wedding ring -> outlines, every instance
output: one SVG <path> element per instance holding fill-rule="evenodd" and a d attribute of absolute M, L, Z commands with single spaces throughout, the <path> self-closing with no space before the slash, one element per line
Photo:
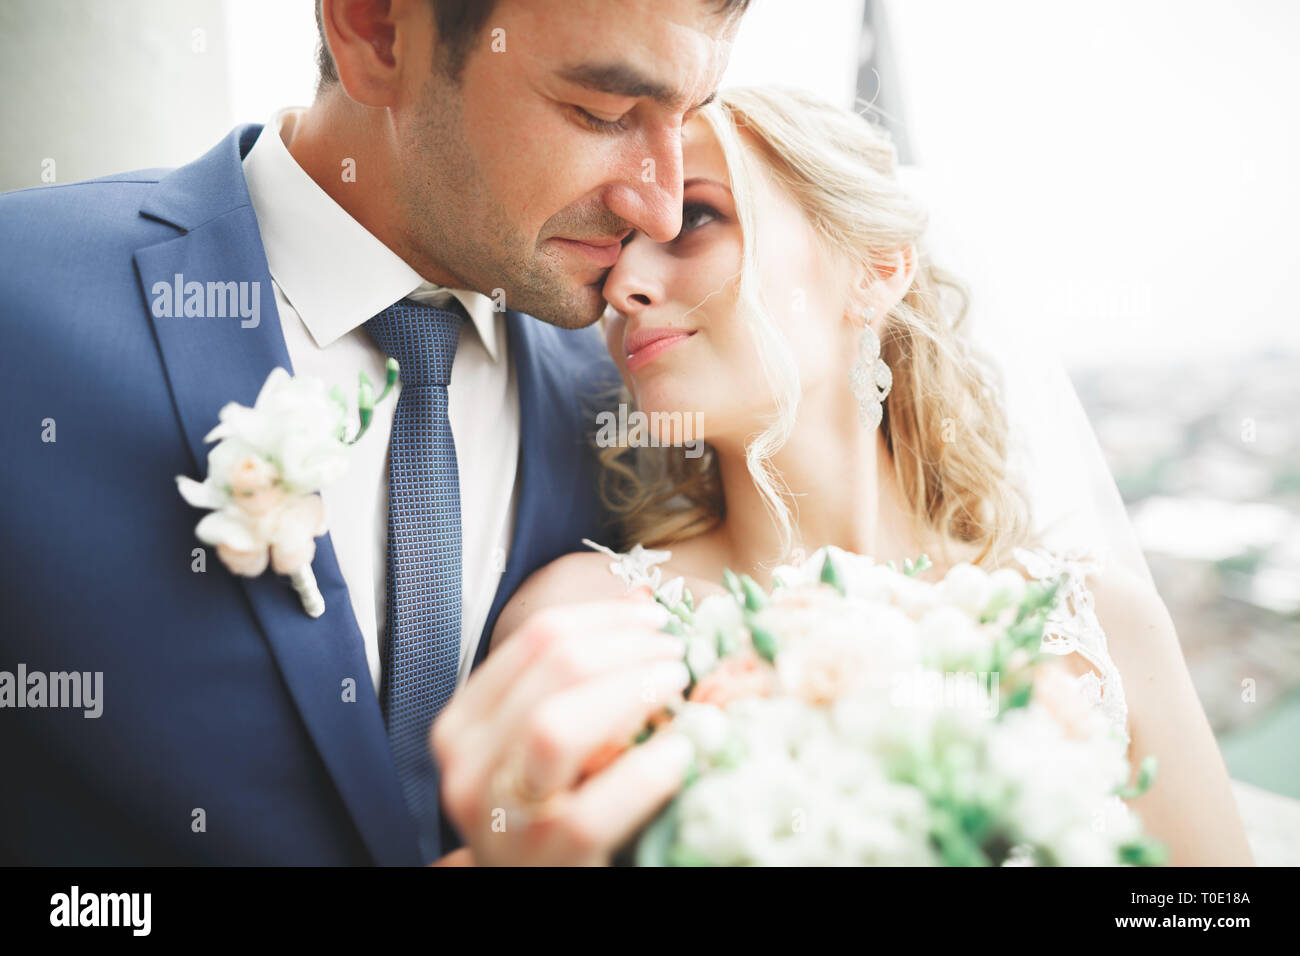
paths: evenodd
<path fill-rule="evenodd" d="M 494 802 L 498 808 L 505 811 L 505 828 L 513 826 L 524 828 L 545 815 L 545 811 L 553 801 L 556 795 L 546 793 L 528 783 L 525 771 L 526 758 L 522 748 L 516 747 L 494 773 L 491 786 Z"/>

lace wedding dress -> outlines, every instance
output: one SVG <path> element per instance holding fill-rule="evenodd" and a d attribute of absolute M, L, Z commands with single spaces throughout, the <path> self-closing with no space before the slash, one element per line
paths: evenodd
<path fill-rule="evenodd" d="M 1078 550 L 1059 552 L 1043 548 L 1033 550 L 1020 548 L 1012 552 L 1033 580 L 1044 582 L 1053 580 L 1063 573 L 1067 576 L 1062 597 L 1048 617 L 1041 644 L 1042 652 L 1061 656 L 1076 653 L 1093 668 L 1076 678 L 1082 695 L 1128 740 L 1127 707 L 1120 675 L 1108 652 L 1106 636 L 1096 616 L 1093 596 L 1086 584 L 1087 577 L 1100 571 L 1108 562 L 1104 549 Z M 685 581 L 679 576 L 664 582 L 661 565 L 671 559 L 671 551 L 646 549 L 638 543 L 628 552 L 617 552 L 588 539 L 582 539 L 585 545 L 610 557 L 609 570 L 630 589 L 645 585 L 672 605 L 680 601 Z"/>

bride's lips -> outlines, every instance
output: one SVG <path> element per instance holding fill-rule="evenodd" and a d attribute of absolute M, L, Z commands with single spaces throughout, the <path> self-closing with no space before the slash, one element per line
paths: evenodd
<path fill-rule="evenodd" d="M 550 240 L 561 248 L 577 254 L 587 259 L 594 265 L 603 269 L 612 268 L 617 261 L 622 248 L 622 237 L 613 237 L 589 240 L 580 240 L 553 236 Z"/>
<path fill-rule="evenodd" d="M 688 330 L 665 327 L 639 329 L 626 335 L 624 342 L 624 349 L 626 356 L 626 365 L 629 372 L 633 372 L 652 361 L 660 355 L 695 334 L 695 330 Z"/>

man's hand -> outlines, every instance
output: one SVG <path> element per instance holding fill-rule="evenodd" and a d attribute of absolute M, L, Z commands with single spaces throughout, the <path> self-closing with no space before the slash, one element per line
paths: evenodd
<path fill-rule="evenodd" d="M 471 848 L 461 847 L 449 853 L 437 860 L 427 865 L 431 867 L 439 867 L 443 866 L 454 867 L 471 867 L 475 865 Z"/>
<path fill-rule="evenodd" d="M 596 773 L 587 776 L 585 769 L 613 743 L 630 741 L 653 713 L 680 696 L 689 680 L 680 639 L 659 631 L 667 612 L 642 594 L 618 600 L 550 608 L 533 615 L 475 672 L 434 723 L 430 740 L 441 771 L 441 804 L 470 847 L 476 864 L 534 865 L 602 864 L 678 790 L 693 753 L 690 742 L 668 731 L 630 749 Z"/>

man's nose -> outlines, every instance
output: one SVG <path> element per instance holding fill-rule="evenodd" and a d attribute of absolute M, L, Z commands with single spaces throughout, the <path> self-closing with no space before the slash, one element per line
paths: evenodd
<path fill-rule="evenodd" d="M 644 235 L 656 242 L 667 242 L 676 237 L 681 230 L 683 178 L 680 127 L 658 131 L 653 137 L 643 141 L 642 149 L 630 149 L 624 162 L 623 175 L 608 188 L 605 201 L 609 209 Z"/>

